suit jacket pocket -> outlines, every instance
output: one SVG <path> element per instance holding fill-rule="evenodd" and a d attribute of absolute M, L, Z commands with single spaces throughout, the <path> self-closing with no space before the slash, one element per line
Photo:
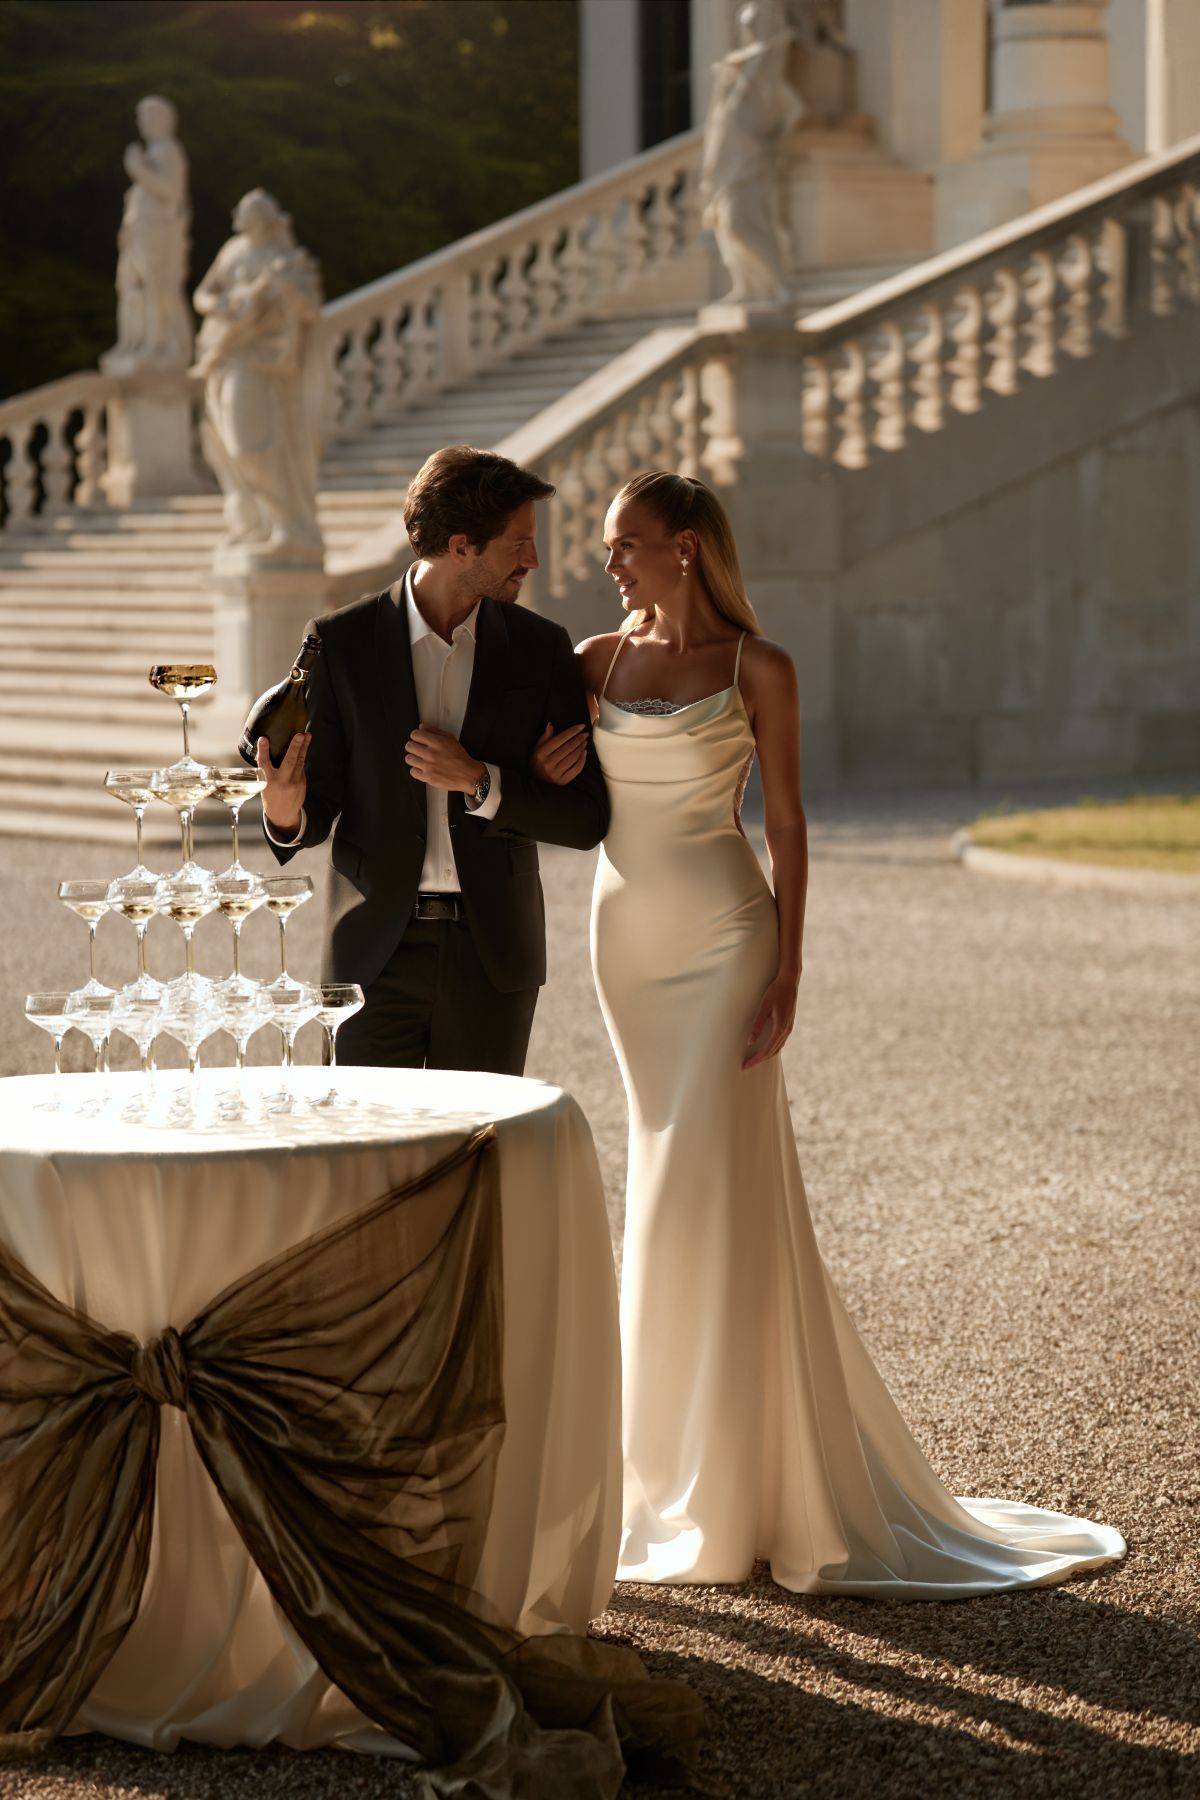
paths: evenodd
<path fill-rule="evenodd" d="M 539 868 L 539 858 L 536 844 L 527 840 L 509 842 L 508 849 L 510 867 L 513 873 L 537 873 Z"/>

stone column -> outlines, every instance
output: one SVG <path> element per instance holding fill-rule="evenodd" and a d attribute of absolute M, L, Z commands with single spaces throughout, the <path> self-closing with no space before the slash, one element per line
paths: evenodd
<path fill-rule="evenodd" d="M 207 491 L 212 485 L 197 465 L 192 407 L 199 394 L 185 373 L 146 371 L 118 376 L 118 393 L 108 406 L 108 466 L 102 482 L 108 505 L 126 508 L 139 499 Z"/>
<path fill-rule="evenodd" d="M 215 661 L 220 673 L 222 694 L 230 709 L 242 716 L 256 698 L 286 675 L 301 645 L 306 622 L 328 609 L 328 580 L 319 564 L 310 563 L 231 566 L 218 563 L 213 577 Z"/>
<path fill-rule="evenodd" d="M 939 179 L 938 222 L 940 245 L 946 247 L 982 233 L 1117 170 L 1133 159 L 1111 102 L 1110 56 L 1106 17 L 1109 0 L 992 0 L 991 104 L 980 148 L 973 156 L 944 168 Z"/>
<path fill-rule="evenodd" d="M 579 0 L 580 175 L 583 180 L 601 173 L 637 155 L 641 147 L 641 59 L 638 0 Z"/>

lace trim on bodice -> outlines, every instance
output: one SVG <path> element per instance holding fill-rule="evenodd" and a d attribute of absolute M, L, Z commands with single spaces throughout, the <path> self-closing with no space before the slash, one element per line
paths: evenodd
<path fill-rule="evenodd" d="M 619 710 L 629 713 L 656 716 L 670 716 L 686 709 L 686 705 L 659 698 L 646 698 L 630 700 L 619 700 L 608 698 L 608 704 Z"/>

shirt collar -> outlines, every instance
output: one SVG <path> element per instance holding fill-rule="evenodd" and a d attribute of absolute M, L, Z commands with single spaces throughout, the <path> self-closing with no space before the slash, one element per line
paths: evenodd
<path fill-rule="evenodd" d="M 435 638 L 445 648 L 449 648 L 423 617 L 416 603 L 413 591 L 412 570 L 412 564 L 403 577 L 403 604 L 406 611 L 410 643 L 414 646 L 424 638 L 429 637 Z M 474 642 L 476 638 L 479 602 L 454 631 L 452 641 L 461 633 L 467 634 Z"/>

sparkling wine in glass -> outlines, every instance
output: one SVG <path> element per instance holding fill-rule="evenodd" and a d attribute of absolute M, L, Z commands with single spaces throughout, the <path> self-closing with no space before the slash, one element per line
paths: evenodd
<path fill-rule="evenodd" d="M 154 797 L 153 785 L 155 774 L 154 769 L 141 768 L 137 769 L 111 769 L 106 772 L 104 782 L 105 790 L 134 809 L 136 824 L 137 860 L 135 868 L 129 872 L 132 877 L 153 880 L 157 877 L 145 866 L 143 844 L 143 823 L 145 811 Z"/>
<path fill-rule="evenodd" d="M 63 1076 L 61 1057 L 62 1042 L 68 1029 L 72 1028 L 73 1020 L 66 1014 L 69 994 L 61 992 L 37 992 L 26 996 L 24 1006 L 25 1016 L 51 1036 L 54 1047 L 54 1069 L 56 1078 Z M 50 1107 L 57 1106 L 57 1100 L 43 1104 Z"/>
<path fill-rule="evenodd" d="M 147 871 L 143 874 L 135 873 L 117 878 L 109 884 L 106 896 L 110 910 L 123 917 L 135 927 L 137 943 L 138 975 L 133 987 L 146 995 L 160 992 L 160 984 L 148 974 L 145 939 L 149 924 L 159 911 L 158 894 L 161 878 Z"/>
<path fill-rule="evenodd" d="M 175 997 L 186 992 L 207 998 L 213 984 L 208 978 L 197 975 L 195 970 L 193 936 L 197 924 L 215 910 L 218 904 L 214 878 L 210 872 L 193 863 L 183 867 L 159 882 L 156 892 L 157 910 L 170 919 L 180 928 L 185 943 L 185 973 L 168 984 L 167 993 Z"/>
<path fill-rule="evenodd" d="M 178 812 L 180 823 L 182 860 L 184 868 L 194 868 L 192 823 L 196 806 L 213 792 L 213 770 L 197 763 L 177 763 L 166 768 L 154 771 L 151 793 Z"/>
<path fill-rule="evenodd" d="M 184 754 L 182 764 L 196 766 L 191 758 L 189 736 L 189 711 L 192 703 L 210 693 L 217 680 L 216 669 L 210 664 L 194 664 L 172 663 L 151 666 L 148 678 L 151 686 L 176 700 L 180 707 L 182 719 Z"/>
<path fill-rule="evenodd" d="M 314 890 L 312 879 L 307 876 L 272 876 L 263 879 L 267 909 L 277 918 L 280 938 L 280 975 L 271 986 L 282 991 L 293 989 L 298 985 L 288 975 L 286 960 L 286 926 L 291 916 L 298 907 L 311 899 Z"/>
<path fill-rule="evenodd" d="M 59 899 L 73 912 L 87 923 L 89 930 L 89 981 L 81 991 L 104 995 L 113 991 L 98 981 L 96 973 L 96 933 L 99 921 L 110 910 L 108 899 L 108 883 L 101 880 L 67 880 L 60 882 L 57 890 Z"/>
<path fill-rule="evenodd" d="M 364 994 L 360 984 L 323 984 L 318 988 L 319 1006 L 314 1016 L 324 1029 L 326 1036 L 329 1066 L 331 1073 L 331 1086 L 326 1094 L 313 1102 L 314 1108 L 347 1107 L 357 1104 L 351 1097 L 339 1094 L 332 1082 L 336 1063 L 336 1039 L 339 1028 L 346 1020 L 361 1010 L 364 1003 Z"/>
<path fill-rule="evenodd" d="M 238 873 L 242 871 L 239 840 L 239 816 L 242 805 L 262 792 L 265 785 L 265 778 L 256 768 L 238 767 L 217 767 L 212 770 L 213 779 L 212 796 L 230 809 L 233 861 L 227 873 Z"/>
<path fill-rule="evenodd" d="M 247 917 L 265 903 L 267 896 L 263 881 L 256 875 L 236 864 L 213 879 L 217 907 L 230 922 L 233 939 L 233 972 L 220 986 L 231 990 L 246 986 L 246 979 L 241 975 L 240 952 L 240 933 Z"/>

